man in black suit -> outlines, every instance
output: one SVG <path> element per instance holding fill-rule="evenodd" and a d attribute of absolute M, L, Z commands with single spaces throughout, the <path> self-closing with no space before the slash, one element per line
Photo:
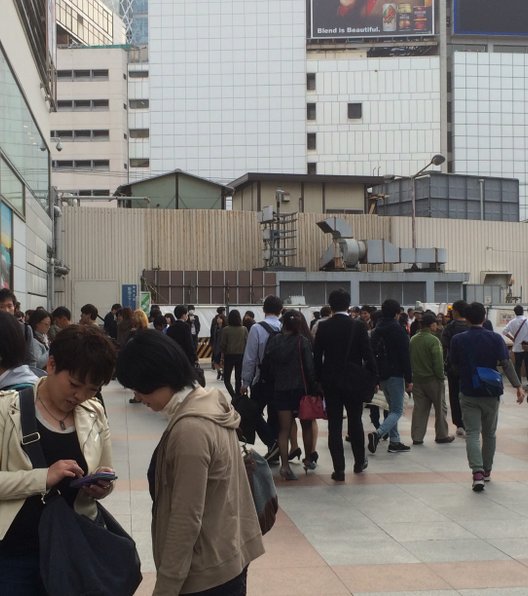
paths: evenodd
<path fill-rule="evenodd" d="M 190 328 L 187 322 L 188 316 L 188 309 L 183 305 L 177 305 L 174 309 L 174 315 L 177 321 L 167 329 L 167 336 L 170 337 L 179 344 L 187 356 L 193 367 L 197 359 L 196 358 L 196 353 L 193 342 Z"/>
<path fill-rule="evenodd" d="M 360 320 L 353 320 L 347 315 L 350 304 L 350 294 L 342 288 L 329 293 L 329 303 L 333 316 L 318 325 L 314 346 L 314 356 L 316 376 L 323 388 L 326 401 L 328 420 L 328 444 L 334 468 L 332 479 L 336 481 L 344 481 L 345 462 L 342 433 L 343 417 L 343 406 L 347 412 L 348 432 L 355 461 L 354 472 L 359 474 L 366 468 L 368 463 L 365 454 L 365 441 L 362 421 L 363 401 L 365 396 L 359 388 L 364 386 L 361 368 L 365 367 L 372 378 L 376 379 L 376 367 L 366 327 Z"/>

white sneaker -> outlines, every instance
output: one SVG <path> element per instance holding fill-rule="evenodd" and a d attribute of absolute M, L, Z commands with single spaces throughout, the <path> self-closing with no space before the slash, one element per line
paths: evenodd
<path fill-rule="evenodd" d="M 456 431 L 456 436 L 461 437 L 465 437 L 466 435 L 464 428 L 460 427 L 458 427 Z"/>

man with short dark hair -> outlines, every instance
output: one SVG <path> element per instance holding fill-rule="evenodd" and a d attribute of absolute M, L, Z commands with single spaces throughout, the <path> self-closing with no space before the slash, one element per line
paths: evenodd
<path fill-rule="evenodd" d="M 255 314 L 252 310 L 247 310 L 244 314 L 242 322 L 244 326 L 248 330 L 248 334 L 251 328 L 255 323 Z"/>
<path fill-rule="evenodd" d="M 517 403 L 523 403 L 525 394 L 514 368 L 509 358 L 507 348 L 500 334 L 483 329 L 483 325 L 486 315 L 485 307 L 481 303 L 473 302 L 466 308 L 465 315 L 470 326 L 469 330 L 452 338 L 450 355 L 452 364 L 458 371 L 460 378 L 460 401 L 466 432 L 466 449 L 469 466 L 472 470 L 473 480 L 472 488 L 476 493 L 484 490 L 485 482 L 490 480 L 496 446 L 496 434 L 501 387 L 494 389 L 481 380 L 481 375 L 485 374 L 489 376 L 489 372 L 497 369 L 497 363 L 501 366 L 509 381 L 517 389 Z M 482 436 L 482 448 L 480 441 Z"/>
<path fill-rule="evenodd" d="M 433 405 L 435 414 L 435 442 L 440 443 L 451 443 L 455 437 L 449 434 L 447 419 L 447 408 L 445 400 L 444 373 L 444 364 L 442 348 L 440 341 L 434 334 L 437 329 L 436 315 L 429 313 L 425 313 L 422 318 L 420 331 L 410 339 L 410 354 L 413 379 L 413 390 L 414 406 L 412 415 L 411 434 L 413 445 L 422 445 L 427 429 L 427 425 L 431 408 Z"/>
<path fill-rule="evenodd" d="M 50 341 L 53 341 L 56 335 L 63 329 L 67 327 L 71 324 L 71 311 L 67 307 L 63 306 L 58 306 L 51 314 L 53 323 L 50 328 L 48 335 Z"/>
<path fill-rule="evenodd" d="M 314 343 L 314 361 L 316 378 L 322 385 L 326 400 L 328 420 L 328 444 L 334 469 L 332 480 L 340 482 L 345 480 L 345 460 L 342 434 L 343 418 L 343 407 L 347 412 L 348 433 L 354 457 L 354 473 L 360 473 L 367 468 L 368 463 L 365 453 L 365 441 L 362 420 L 363 402 L 368 396 L 361 393 L 360 372 L 364 365 L 376 381 L 376 367 L 369 341 L 367 327 L 360 319 L 352 320 L 347 313 L 350 306 L 350 295 L 345 289 L 338 289 L 331 292 L 328 299 L 332 315 L 329 319 L 319 324 Z"/>
<path fill-rule="evenodd" d="M 81 314 L 79 324 L 88 326 L 92 325 L 98 327 L 96 320 L 98 316 L 98 309 L 92 304 L 88 303 L 81 307 Z"/>
<path fill-rule="evenodd" d="M 368 331 L 370 331 L 373 329 L 373 325 L 371 317 L 371 313 L 372 311 L 371 307 L 367 305 L 363 305 L 360 309 L 359 317 L 365 325 L 366 326 Z"/>
<path fill-rule="evenodd" d="M 514 355 L 514 365 L 518 378 L 522 383 L 522 366 L 524 362 L 525 372 L 528 380 L 528 352 L 523 349 L 523 343 L 528 341 L 528 321 L 524 314 L 524 310 L 522 305 L 516 305 L 513 310 L 516 316 L 507 324 L 502 333 L 513 342 L 512 351 Z"/>
<path fill-rule="evenodd" d="M 174 309 L 174 315 L 176 319 L 175 323 L 168 328 L 166 334 L 169 337 L 179 344 L 187 356 L 192 366 L 194 366 L 197 360 L 196 353 L 192 339 L 190 328 L 187 322 L 188 316 L 188 310 L 186 306 L 182 305 L 177 305 Z"/>
<path fill-rule="evenodd" d="M 31 327 L 23 322 L 21 322 L 23 329 L 26 345 L 26 352 L 24 364 L 29 366 L 36 367 L 38 357 L 34 347 L 33 334 Z M 0 311 L 4 311 L 15 317 L 17 300 L 15 295 L 9 288 L 2 288 L 0 291 Z"/>
<path fill-rule="evenodd" d="M 448 388 L 452 422 L 456 427 L 456 436 L 465 437 L 465 429 L 461 411 L 459 395 L 460 391 L 459 386 L 459 379 L 457 371 L 452 367 L 450 356 L 450 346 L 452 338 L 458 334 L 467 331 L 469 327 L 465 317 L 465 311 L 468 305 L 466 301 L 462 300 L 454 301 L 451 309 L 452 319 L 444 329 L 442 333 L 441 340 L 443 349 L 445 366 L 448 382 Z"/>
<path fill-rule="evenodd" d="M 257 402 L 260 415 L 267 407 L 268 418 L 266 422 L 261 415 L 257 418 L 255 431 L 268 448 L 266 459 L 271 460 L 276 457 L 279 451 L 277 442 L 278 432 L 278 420 L 277 413 L 273 405 L 273 384 L 264 382 L 260 377 L 260 366 L 263 360 L 266 345 L 270 336 L 280 332 L 281 324 L 279 319 L 283 306 L 282 300 L 276 296 L 271 295 L 264 298 L 263 309 L 265 317 L 263 322 L 254 324 L 250 329 L 243 357 L 241 394 L 246 393 L 249 387 L 251 398 Z"/>
<path fill-rule="evenodd" d="M 107 313 L 104 318 L 104 329 L 107 335 L 113 339 L 117 341 L 117 312 L 123 308 L 118 302 L 112 305 L 110 312 Z"/>
<path fill-rule="evenodd" d="M 409 337 L 398 321 L 400 310 L 400 305 L 396 300 L 388 299 L 383 302 L 381 309 L 382 315 L 371 335 L 371 341 L 378 368 L 378 372 L 383 392 L 389 406 L 389 413 L 377 430 L 368 434 L 368 448 L 371 453 L 375 453 L 381 437 L 388 433 L 389 437 L 388 453 L 400 453 L 409 451 L 410 447 L 401 442 L 397 424 L 403 413 L 404 403 L 404 391 L 412 392 L 412 373 L 409 348 Z"/>

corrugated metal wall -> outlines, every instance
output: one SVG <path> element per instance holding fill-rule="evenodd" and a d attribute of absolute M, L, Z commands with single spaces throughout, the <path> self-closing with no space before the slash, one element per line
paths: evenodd
<path fill-rule="evenodd" d="M 64 207 L 62 220 L 64 237 L 64 261 L 72 269 L 64 284 L 64 292 L 57 296 L 55 303 L 72 304 L 72 292 L 76 281 L 97 280 L 112 280 L 121 283 L 138 283 L 143 269 L 178 270 L 188 271 L 199 270 L 249 270 L 262 266 L 260 228 L 254 212 L 203 210 L 161 210 Z M 512 271 L 518 286 L 528 287 L 528 229 L 525 224 L 417 218 L 417 246 L 422 247 L 444 247 L 448 249 L 448 271 L 470 272 L 470 283 L 480 283 L 480 271 Z M 348 215 L 343 217 L 351 226 L 356 239 L 384 238 L 399 246 L 411 246 L 411 219 L 402 217 L 380 217 L 373 215 Z M 318 271 L 320 257 L 331 242 L 330 235 L 322 233 L 315 223 L 328 217 L 322 214 L 299 213 L 296 264 L 310 271 Z"/>
<path fill-rule="evenodd" d="M 521 285 L 526 297 L 528 289 L 528 226 L 523 223 L 497 222 L 464 220 L 417 218 L 416 223 L 417 247 L 445 247 L 448 251 L 448 262 L 445 271 L 464 272 L 470 273 L 469 283 L 481 284 L 481 271 L 511 272 L 515 280 L 514 294 L 519 296 Z M 411 218 L 391 217 L 392 241 L 397 245 L 409 245 L 411 234 Z"/>

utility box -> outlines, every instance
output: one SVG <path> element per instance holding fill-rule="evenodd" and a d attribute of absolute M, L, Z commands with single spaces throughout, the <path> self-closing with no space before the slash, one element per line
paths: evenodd
<path fill-rule="evenodd" d="M 519 183 L 518 179 L 498 178 L 429 172 L 415 179 L 415 216 L 420 217 L 519 222 Z M 373 194 L 384 198 L 377 201 L 377 211 L 379 215 L 408 217 L 412 215 L 412 178 L 398 178 L 380 186 L 373 187 Z"/>

